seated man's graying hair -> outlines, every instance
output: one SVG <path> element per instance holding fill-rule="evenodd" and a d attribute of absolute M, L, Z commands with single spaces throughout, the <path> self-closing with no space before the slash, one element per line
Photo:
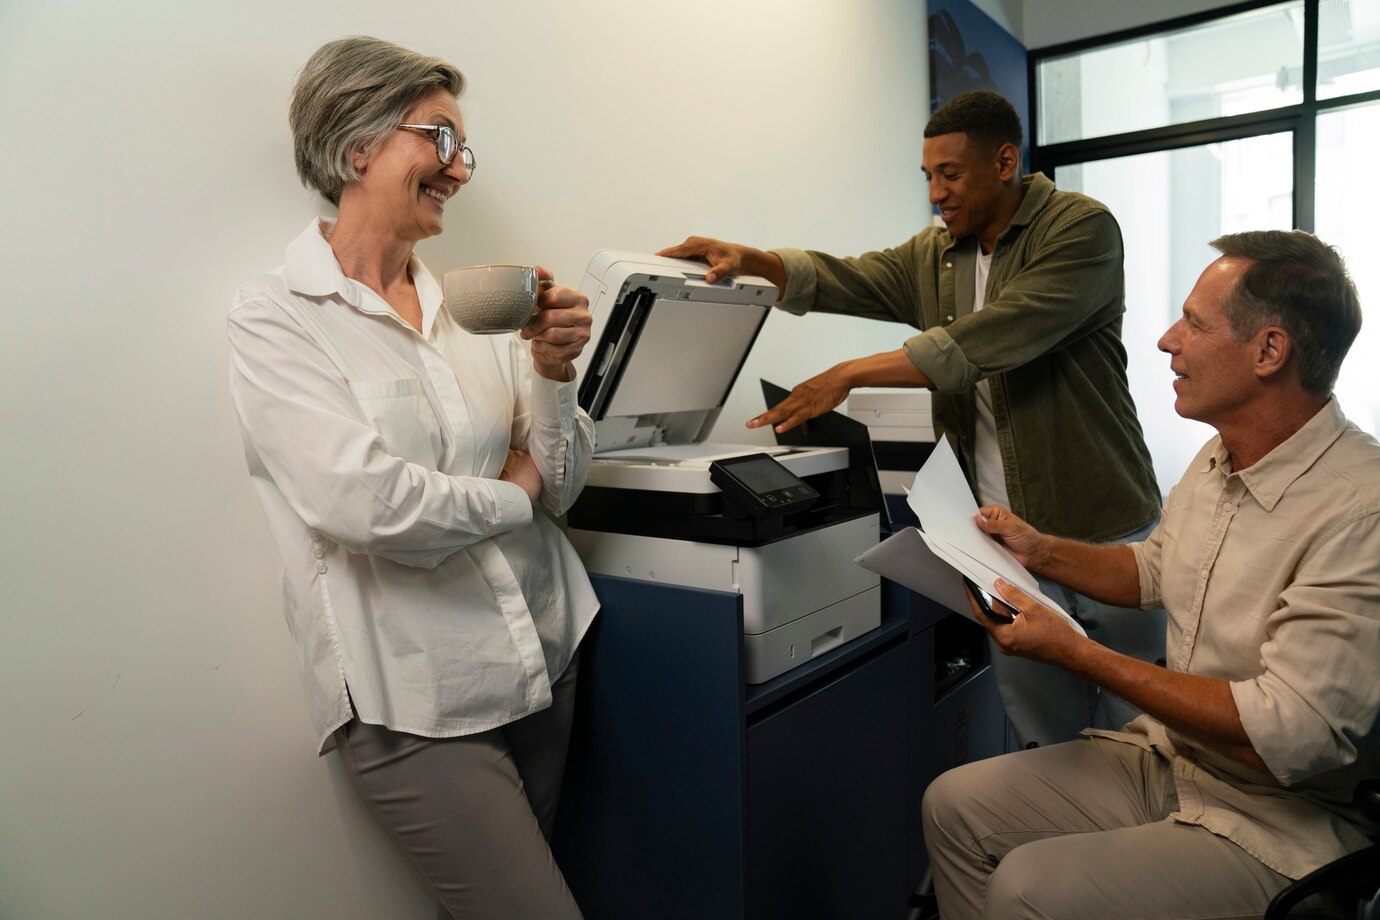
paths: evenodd
<path fill-rule="evenodd" d="M 297 171 L 304 184 L 338 206 L 343 186 L 360 178 L 350 159 L 356 151 L 367 151 L 393 131 L 411 107 L 434 90 L 441 88 L 457 98 L 464 90 L 465 78 L 456 67 L 438 58 L 420 54 L 374 37 L 356 36 L 327 43 L 317 50 L 302 68 L 294 87 L 289 113 Z"/>
<path fill-rule="evenodd" d="M 1252 260 L 1222 306 L 1237 341 L 1248 339 L 1266 325 L 1279 325 L 1294 339 L 1301 385 L 1312 394 L 1326 399 L 1331 393 L 1343 361 L 1361 327 L 1362 318 L 1358 295 L 1340 253 L 1304 230 L 1243 232 L 1221 236 L 1210 244 L 1225 256 Z"/>

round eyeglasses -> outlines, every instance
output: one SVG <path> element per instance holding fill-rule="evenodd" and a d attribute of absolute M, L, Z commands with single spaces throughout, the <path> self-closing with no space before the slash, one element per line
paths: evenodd
<path fill-rule="evenodd" d="M 472 176 L 477 166 L 474 154 L 470 147 L 460 143 L 454 129 L 448 125 L 400 124 L 398 128 L 428 135 L 434 140 L 439 161 L 448 167 L 454 160 L 458 152 L 468 174 Z"/>

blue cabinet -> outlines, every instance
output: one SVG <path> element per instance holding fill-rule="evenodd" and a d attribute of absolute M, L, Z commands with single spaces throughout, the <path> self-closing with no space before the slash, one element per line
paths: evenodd
<path fill-rule="evenodd" d="M 961 761 L 1000 753 L 1004 727 L 980 628 L 895 585 L 884 585 L 882 623 L 876 630 L 762 685 L 743 683 L 742 612 L 740 596 L 597 575 L 593 580 L 604 607 L 584 643 L 575 724 L 553 849 L 588 920 L 731 920 L 900 918 L 925 866 L 918 805 L 925 786 L 939 772 Z"/>
<path fill-rule="evenodd" d="M 911 779 L 906 742 L 911 708 L 907 693 L 909 658 L 904 641 L 887 645 L 855 666 L 834 673 L 779 710 L 751 723 L 748 729 L 747 810 L 747 917 L 898 917 L 912 888 L 907 866 L 911 817 L 906 806 Z"/>

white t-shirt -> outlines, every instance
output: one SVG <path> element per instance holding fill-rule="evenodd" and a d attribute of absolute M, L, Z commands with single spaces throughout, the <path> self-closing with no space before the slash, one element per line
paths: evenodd
<path fill-rule="evenodd" d="M 989 379 L 982 379 L 976 386 L 977 423 L 976 427 L 975 456 L 978 499 L 981 504 L 999 504 L 1009 508 L 1010 501 L 1006 486 L 1004 468 L 999 447 Z M 983 253 L 979 247 L 975 270 L 974 313 L 985 307 L 985 297 L 992 257 L 990 253 Z"/>

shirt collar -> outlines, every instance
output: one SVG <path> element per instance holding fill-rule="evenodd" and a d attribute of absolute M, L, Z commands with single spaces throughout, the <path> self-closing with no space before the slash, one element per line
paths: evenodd
<path fill-rule="evenodd" d="M 385 301 L 374 292 L 344 275 L 327 239 L 336 222 L 327 218 L 316 218 L 287 247 L 285 273 L 286 284 L 295 292 L 310 297 L 338 296 L 355 308 L 367 313 L 395 315 Z M 414 252 L 410 258 L 408 270 L 417 291 L 423 314 L 422 332 L 429 335 L 442 301 L 442 293 L 439 285 Z"/>
<path fill-rule="evenodd" d="M 309 297 L 320 297 L 346 293 L 347 281 L 326 239 L 335 222 L 326 218 L 319 218 L 314 220 L 287 246 L 285 280 L 290 290 Z"/>
<path fill-rule="evenodd" d="M 1307 471 L 1341 434 L 1348 422 L 1334 396 L 1328 403 L 1292 435 L 1247 469 L 1236 473 L 1253 496 L 1267 512 L 1272 511 L 1290 485 Z M 1219 441 L 1209 460 L 1208 470 L 1215 469 L 1228 476 L 1229 455 Z"/>

